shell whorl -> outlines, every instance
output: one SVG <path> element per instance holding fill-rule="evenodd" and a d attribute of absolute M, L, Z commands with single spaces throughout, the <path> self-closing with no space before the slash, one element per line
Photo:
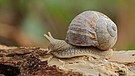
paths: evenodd
<path fill-rule="evenodd" d="M 114 46 L 115 42 L 116 44 L 117 36 L 117 28 L 114 22 L 109 18 L 105 15 L 99 12 L 93 11 L 86 11 L 82 13 L 75 17 L 70 24 L 69 28 L 68 29 L 66 39 L 65 39 L 67 43 L 77 46 L 93 46 L 99 48 L 101 50 L 107 50 Z"/>

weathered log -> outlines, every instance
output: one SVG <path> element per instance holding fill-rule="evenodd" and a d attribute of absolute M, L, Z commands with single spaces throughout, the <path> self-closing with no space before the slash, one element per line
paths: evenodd
<path fill-rule="evenodd" d="M 121 76 L 119 75 L 127 76 L 131 76 L 135 75 L 135 51 L 118 51 L 114 52 L 114 55 L 109 60 L 101 59 L 95 59 L 91 57 L 84 56 L 82 57 L 78 57 L 67 59 L 60 59 L 55 57 L 50 54 L 47 54 L 47 49 L 43 49 L 38 47 L 10 47 L 0 45 L 0 75 L 10 76 L 11 75 L 25 76 L 28 75 L 42 75 L 49 76 L 53 75 L 58 76 L 69 76 L 67 75 L 74 76 L 90 75 L 93 76 L 111 76 L 109 75 L 116 76 Z"/>

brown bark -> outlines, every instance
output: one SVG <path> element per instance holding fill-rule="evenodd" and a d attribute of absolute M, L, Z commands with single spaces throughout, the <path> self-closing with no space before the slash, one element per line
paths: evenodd
<path fill-rule="evenodd" d="M 20 76 L 37 75 L 42 76 L 40 75 L 49 76 L 77 76 L 88 75 L 95 76 L 100 75 L 98 76 L 107 75 L 121 75 L 125 76 L 130 75 L 135 75 L 135 51 L 130 52 L 132 51 L 126 52 L 127 51 L 119 52 L 114 52 L 114 56 L 108 60 L 95 60 L 89 57 L 83 56 L 84 57 L 79 57 L 67 59 L 61 59 L 54 57 L 50 59 L 49 58 L 50 54 L 46 54 L 47 52 L 47 50 L 46 49 L 42 49 L 38 47 L 9 47 L 1 45 L 0 46 L 0 75 L 11 76 L 11 75 L 13 76 L 17 75 Z M 102 69 L 106 70 L 106 71 L 103 71 Z M 124 59 L 125 56 L 125 61 Z M 105 69 L 107 68 L 107 70 Z M 122 64 L 119 64 L 120 63 Z M 105 68 L 102 68 L 103 67 Z M 109 67 L 111 68 L 108 68 Z"/>

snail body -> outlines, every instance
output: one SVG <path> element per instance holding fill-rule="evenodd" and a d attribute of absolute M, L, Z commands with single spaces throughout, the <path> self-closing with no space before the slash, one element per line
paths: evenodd
<path fill-rule="evenodd" d="M 54 39 L 51 34 L 52 33 L 48 32 L 49 36 L 45 34 L 44 36 L 50 41 L 50 45 L 48 47 L 48 51 L 49 49 L 48 53 L 49 52 L 55 56 L 59 58 L 70 58 L 78 56 L 91 56 L 95 58 L 102 58 L 106 59 L 112 56 L 113 52 L 113 51 L 114 50 L 110 49 L 106 51 L 102 51 L 99 49 L 92 46 L 90 47 L 80 47 L 71 45 L 66 42 L 65 41 L 65 40 Z"/>
<path fill-rule="evenodd" d="M 79 56 L 85 56 L 83 55 L 91 56 L 99 58 L 101 57 L 105 58 L 109 58 L 113 53 L 113 50 L 111 48 L 113 47 L 117 40 L 117 27 L 113 21 L 105 15 L 99 12 L 93 11 L 85 11 L 74 18 L 70 24 L 70 26 L 68 28 L 67 35 L 65 40 L 54 39 L 51 34 L 52 33 L 47 33 L 50 35 L 46 35 L 45 33 L 45 37 L 50 41 L 50 45 L 48 46 L 49 52 L 50 52 L 55 56 L 59 58 L 69 58 Z"/>

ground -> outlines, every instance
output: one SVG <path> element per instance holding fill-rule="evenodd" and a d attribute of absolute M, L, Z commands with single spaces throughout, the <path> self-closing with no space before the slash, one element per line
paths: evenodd
<path fill-rule="evenodd" d="M 18 76 L 34 75 L 38 75 L 53 76 L 51 75 L 60 76 L 68 76 L 66 75 L 73 76 L 80 76 L 84 75 L 97 76 L 111 76 L 109 75 L 116 76 L 134 76 L 135 74 L 135 51 L 114 51 L 114 55 L 109 59 L 108 60 L 104 59 L 93 59 L 95 58 L 85 56 L 72 58 L 68 59 L 60 59 L 51 55 L 52 54 L 47 54 L 47 49 L 43 49 L 39 47 L 9 47 L 1 45 L 0 48 L 0 75 L 11 76 L 19 75 Z"/>

